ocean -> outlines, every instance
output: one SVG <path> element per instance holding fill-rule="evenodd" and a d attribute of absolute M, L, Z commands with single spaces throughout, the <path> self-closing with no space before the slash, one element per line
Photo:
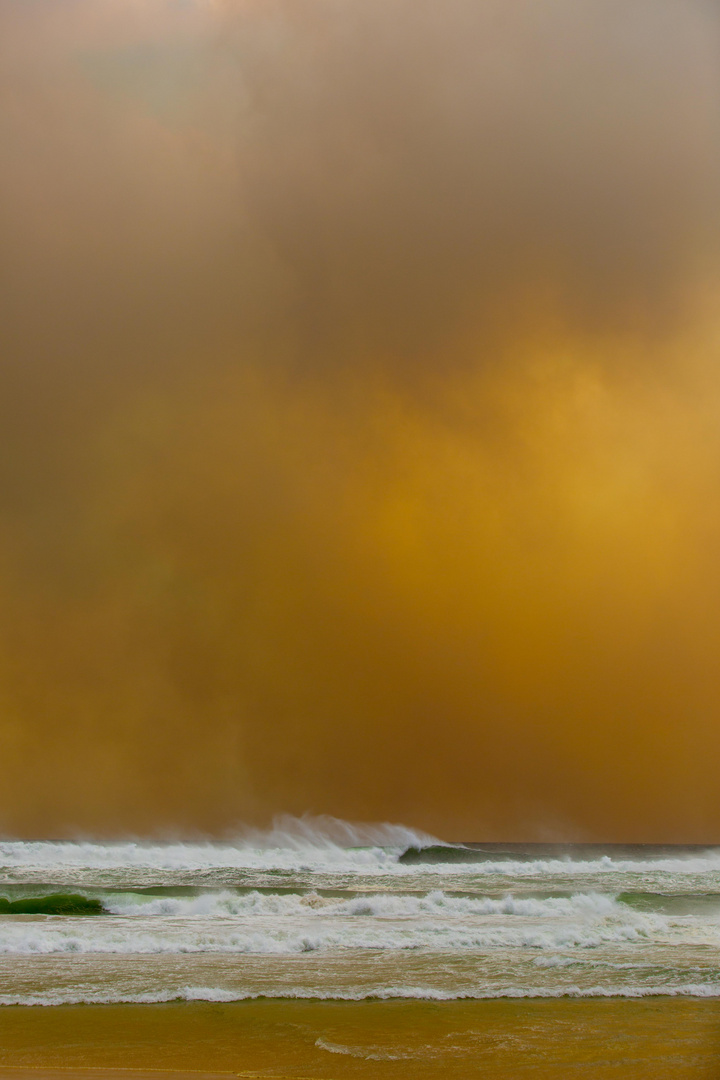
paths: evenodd
<path fill-rule="evenodd" d="M 228 1080 L 228 1076 L 273 1080 L 565 1080 L 572 1075 L 601 1080 L 720 1080 L 720 849 L 690 847 L 448 843 L 398 825 L 367 828 L 301 820 L 222 842 L 125 842 L 9 841 L 0 843 L 0 1080 L 165 1080 Z"/>
<path fill-rule="evenodd" d="M 0 1005 L 41 1005 L 191 1001 L 226 1002 L 263 998 L 327 1000 L 402 999 L 446 1001 L 462 999 L 720 997 L 720 849 L 650 846 L 447 844 L 409 829 L 389 825 L 363 831 L 340 825 L 330 832 L 304 823 L 221 843 L 0 842 Z"/>

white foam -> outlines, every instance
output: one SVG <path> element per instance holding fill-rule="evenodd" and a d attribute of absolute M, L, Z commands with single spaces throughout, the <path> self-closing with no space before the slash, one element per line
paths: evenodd
<path fill-rule="evenodd" d="M 467 863 L 398 864 L 398 859 L 404 848 L 383 846 L 347 849 L 330 845 L 271 849 L 257 849 L 233 845 L 153 845 L 134 843 L 110 845 L 85 844 L 81 845 L 7 842 L 0 844 L 0 880 L 67 880 L 70 873 L 80 882 L 97 880 L 98 875 L 110 874 L 126 883 L 171 880 L 212 882 L 215 873 L 219 884 L 230 873 L 298 875 L 304 879 L 313 874 L 344 877 L 349 874 L 402 879 L 492 879 L 555 883 L 582 879 L 584 883 L 597 882 L 598 889 L 605 883 L 615 890 L 651 887 L 660 879 L 675 880 L 679 889 L 686 889 L 685 882 L 694 878 L 706 879 L 709 888 L 720 890 L 720 857 L 711 854 L 704 858 L 641 860 L 501 860 Z"/>
<path fill-rule="evenodd" d="M 320 1037 L 314 1041 L 317 1047 L 330 1053 L 361 1058 L 365 1060 L 379 1061 L 412 1059 L 418 1056 L 418 1052 L 391 1052 L 378 1047 L 352 1047 L 345 1044 L 335 1043 Z"/>
<path fill-rule="evenodd" d="M 554 955 L 552 956 L 539 956 L 535 958 L 533 962 L 535 966 L 543 968 L 564 968 L 577 965 L 580 961 L 575 957 L 571 957 Z"/>
<path fill-rule="evenodd" d="M 0 919 L 0 954 L 105 953 L 188 953 L 285 954 L 352 949 L 393 950 L 424 949 L 467 952 L 499 947 L 547 949 L 593 948 L 602 944 L 647 941 L 672 934 L 673 921 L 661 916 L 638 912 L 607 896 L 589 894 L 541 899 L 506 897 L 500 899 L 453 897 L 438 891 L 422 896 L 377 895 L 340 901 L 313 896 L 221 893 L 189 898 L 154 898 L 144 903 L 114 904 L 119 915 L 94 918 L 42 917 L 18 920 L 12 917 Z"/>
<path fill-rule="evenodd" d="M 569 897 L 536 898 L 507 895 L 501 898 L 454 896 L 436 889 L 423 896 L 384 893 L 356 896 L 349 899 L 322 896 L 315 892 L 304 894 L 279 894 L 254 891 L 243 894 L 222 890 L 189 897 L 164 896 L 158 897 L 130 893 L 104 899 L 105 908 L 113 914 L 130 916 L 187 917 L 273 916 L 286 917 L 403 919 L 436 916 L 451 920 L 465 919 L 472 916 L 493 915 L 541 918 L 580 917 L 587 919 L 606 918 L 621 915 L 639 922 L 645 918 L 611 896 L 598 893 L 579 893 Z"/>
<path fill-rule="evenodd" d="M 216 987 L 186 986 L 171 990 L 130 994 L 121 991 L 57 989 L 25 994 L 0 994 L 0 1005 L 54 1006 L 64 1004 L 144 1004 L 180 1001 L 228 1002 L 259 999 L 348 1001 L 375 1000 L 418 1000 L 437 1001 L 542 998 L 616 998 L 675 997 L 720 998 L 720 982 L 715 983 L 659 984 L 645 986 L 629 985 L 584 987 L 500 986 L 455 992 L 421 985 L 339 989 L 326 991 L 298 987 L 264 992 L 233 990 Z"/>

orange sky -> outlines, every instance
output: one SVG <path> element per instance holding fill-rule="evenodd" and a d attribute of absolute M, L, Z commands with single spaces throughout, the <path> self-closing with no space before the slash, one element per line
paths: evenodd
<path fill-rule="evenodd" d="M 720 841 L 720 658 L 720 323 L 716 300 L 720 269 L 720 14 L 705 0 L 516 0 L 268 0 L 262 3 L 179 0 L 7 0 L 0 15 L 0 83 L 3 336 L 0 405 L 0 831 L 10 836 L 222 831 L 281 812 L 409 822 L 449 838 Z"/>

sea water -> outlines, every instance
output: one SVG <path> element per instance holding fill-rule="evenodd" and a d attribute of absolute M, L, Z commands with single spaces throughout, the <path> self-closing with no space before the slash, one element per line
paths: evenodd
<path fill-rule="evenodd" d="M 301 823 L 220 843 L 6 841 L 0 847 L 0 962 L 0 1004 L 47 1005 L 77 1003 L 200 1001 L 228 1002 L 254 998 L 361 1000 L 366 999 L 456 999 L 673 996 L 720 997 L 720 849 L 694 847 L 448 844 L 408 829 L 390 826 L 359 830 L 337 824 L 330 830 Z"/>

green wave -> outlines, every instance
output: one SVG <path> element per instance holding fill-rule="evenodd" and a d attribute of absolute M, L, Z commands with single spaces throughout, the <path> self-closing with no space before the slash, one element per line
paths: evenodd
<path fill-rule="evenodd" d="M 0 915 L 9 914 L 81 915 L 99 915 L 104 913 L 104 909 L 100 900 L 75 894 L 58 894 L 36 897 L 28 897 L 12 900 L 5 897 L 0 897 Z"/>
<path fill-rule="evenodd" d="M 478 863 L 490 861 L 498 861 L 518 858 L 512 852 L 501 850 L 493 850 L 478 848 L 471 848 L 464 845 L 443 845 L 413 846 L 406 849 L 398 858 L 398 864 L 415 864 L 442 863 L 446 864 L 465 863 Z"/>

